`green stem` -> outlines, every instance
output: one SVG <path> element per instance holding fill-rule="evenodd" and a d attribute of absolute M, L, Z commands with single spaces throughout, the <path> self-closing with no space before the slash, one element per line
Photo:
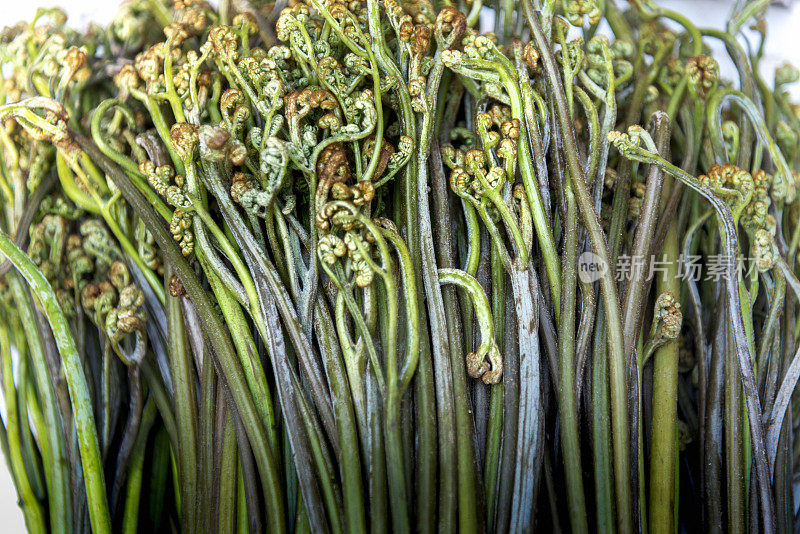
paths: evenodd
<path fill-rule="evenodd" d="M 157 214 L 127 176 L 117 168 L 84 137 L 73 134 L 79 144 L 106 172 L 147 227 L 159 245 L 165 258 L 171 265 L 197 309 L 219 366 L 229 385 L 249 438 L 264 482 L 265 497 L 269 520 L 268 528 L 272 532 L 279 533 L 285 531 L 285 518 L 283 510 L 283 491 L 279 483 L 276 462 L 268 444 L 264 427 L 258 416 L 253 400 L 249 395 L 230 337 L 211 300 L 194 271 L 185 259 Z"/>
<path fill-rule="evenodd" d="M 674 532 L 675 518 L 675 493 L 677 445 L 677 413 L 678 357 L 679 343 L 673 340 L 660 347 L 654 355 L 653 368 L 652 433 L 650 460 L 650 485 L 648 517 L 650 532 L 665 533 Z M 668 291 L 674 295 L 680 295 L 680 280 L 678 272 L 678 261 L 679 249 L 677 227 L 675 220 L 668 230 L 663 248 L 663 260 L 666 266 L 665 274 L 656 281 L 658 295 Z"/>
<path fill-rule="evenodd" d="M 41 410 L 32 410 L 42 414 L 42 424 L 35 424 L 41 450 L 47 488 L 51 530 L 61 532 L 69 526 L 68 513 L 69 509 L 67 471 L 66 444 L 54 394 L 43 351 L 32 308 L 33 304 L 29 292 L 16 273 L 8 273 L 7 277 L 16 308 L 23 328 L 36 387 L 41 398 Z M 33 389 L 29 389 L 30 394 L 35 396 Z M 7 237 L 2 233 L 0 239 Z"/>
<path fill-rule="evenodd" d="M 195 389 L 194 365 L 187 344 L 187 340 L 182 311 L 179 297 L 169 296 L 166 304 L 170 367 L 173 383 L 173 394 L 176 423 L 179 427 L 177 458 L 180 483 L 181 502 L 183 502 L 181 523 L 183 528 L 191 530 L 195 528 L 196 523 L 197 481 L 197 409 Z"/>
<path fill-rule="evenodd" d="M 576 301 L 578 214 L 570 179 L 564 192 L 567 208 L 564 232 L 565 238 L 562 272 L 561 319 L 559 323 L 559 370 L 558 405 L 561 424 L 561 443 L 563 454 L 570 522 L 573 532 L 588 532 L 588 525 L 582 476 L 580 445 L 575 389 L 575 315 Z"/>
<path fill-rule="evenodd" d="M 221 476 L 219 482 L 219 520 L 218 533 L 223 534 L 233 534 L 234 529 L 237 485 L 238 478 L 236 471 L 236 467 L 238 463 L 238 456 L 235 426 L 230 410 L 226 410 L 222 440 Z"/>
<path fill-rule="evenodd" d="M 14 482 L 19 495 L 20 503 L 28 530 L 35 533 L 43 533 L 47 531 L 42 507 L 34 493 L 25 468 L 21 443 L 20 421 L 17 406 L 17 392 L 14 383 L 10 338 L 7 326 L 0 321 L 0 365 L 2 365 L 2 374 L 3 390 L 6 407 L 6 415 L 5 419 L 9 452 L 9 460 Z"/>
<path fill-rule="evenodd" d="M 504 399 L 504 388 L 502 382 L 491 386 L 490 402 L 484 468 L 484 490 L 486 505 L 486 523 L 490 532 L 495 524 L 495 512 L 497 503 L 498 481 L 501 459 L 501 447 L 503 435 L 504 415 L 503 407 Z M 496 332 L 503 332 L 505 324 L 506 299 L 505 274 L 495 244 L 491 253 L 492 290 L 492 309 L 493 325 Z M 499 336 L 498 347 L 501 353 L 506 349 L 503 336 Z"/>
<path fill-rule="evenodd" d="M 122 530 L 123 534 L 134 534 L 138 532 L 143 472 L 147 443 L 150 436 L 150 430 L 154 423 L 157 411 L 155 402 L 150 398 L 143 411 L 141 424 L 129 465 L 130 472 L 128 477 L 124 511 L 123 515 Z"/>
<path fill-rule="evenodd" d="M 601 289 L 608 328 L 608 343 L 614 455 L 618 527 L 622 533 L 631 533 L 634 528 L 632 522 L 631 470 L 629 452 L 630 433 L 627 400 L 627 390 L 621 315 L 616 286 L 609 267 L 600 280 Z M 594 252 L 598 257 L 598 263 L 611 267 L 610 256 L 603 231 L 586 184 L 585 176 L 579 162 L 573 128 L 560 78 L 557 73 L 552 49 L 533 10 L 530 0 L 523 0 L 523 6 L 537 46 L 542 53 L 542 58 L 546 76 L 553 88 L 553 95 L 563 137 L 568 170 L 571 176 L 578 206 Z"/>
<path fill-rule="evenodd" d="M 70 394 L 70 398 L 77 431 L 90 516 L 93 531 L 98 534 L 111 532 L 111 523 L 106 495 L 105 484 L 91 400 L 89 395 L 81 361 L 67 321 L 61 310 L 54 292 L 44 276 L 33 263 L 13 242 L 5 233 L 0 232 L 0 252 L 6 255 L 26 280 L 41 304 L 53 331 L 53 335 L 61 355 L 63 368 Z"/>

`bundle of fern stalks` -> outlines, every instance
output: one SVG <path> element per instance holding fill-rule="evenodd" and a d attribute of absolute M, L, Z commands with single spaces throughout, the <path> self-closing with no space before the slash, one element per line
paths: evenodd
<path fill-rule="evenodd" d="M 789 64 L 762 78 L 767 0 L 735 1 L 725 30 L 705 28 L 651 0 L 470 0 L 221 0 L 127 0 L 109 26 L 75 30 L 60 9 L 39 10 L 33 21 L 2 29 L 0 40 L 0 383 L 3 397 L 0 442 L 30 532 L 284 532 L 347 533 L 591 531 L 610 532 L 793 532 L 799 527 L 800 397 L 793 394 L 800 375 L 800 111 L 785 88 L 800 76 Z M 732 70 L 723 80 L 712 44 Z"/>

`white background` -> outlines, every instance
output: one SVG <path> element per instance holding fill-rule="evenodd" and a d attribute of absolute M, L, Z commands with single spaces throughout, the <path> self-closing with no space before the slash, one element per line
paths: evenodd
<path fill-rule="evenodd" d="M 768 34 L 765 57 L 762 63 L 762 74 L 768 84 L 772 79 L 772 73 L 776 66 L 787 60 L 800 68 L 800 2 L 795 2 L 792 8 L 773 7 L 767 12 Z M 37 7 L 62 6 L 70 15 L 70 23 L 76 27 L 85 27 L 88 22 L 107 23 L 117 10 L 117 4 L 112 0 L 36 0 L 32 1 L 2 0 L 0 11 L 0 27 L 15 23 L 20 20 L 30 20 L 34 15 Z M 659 4 L 685 14 L 699 26 L 723 29 L 730 9 L 728 0 L 659 0 Z M 22 514 L 16 503 L 17 497 L 4 459 L 0 464 L 0 532 L 9 533 L 23 532 L 25 528 Z M 710 40 L 716 58 L 725 53 L 718 41 Z M 800 99 L 800 83 L 791 91 L 796 99 Z M 723 75 L 732 67 L 723 63 Z M 619 0 L 620 7 L 624 7 L 625 2 Z"/>

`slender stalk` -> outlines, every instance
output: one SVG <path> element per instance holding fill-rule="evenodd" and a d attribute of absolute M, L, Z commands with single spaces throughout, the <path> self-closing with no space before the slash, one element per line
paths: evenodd
<path fill-rule="evenodd" d="M 652 432 L 650 458 L 650 483 L 648 520 L 650 532 L 673 532 L 677 523 L 675 495 L 676 491 L 676 473 L 678 469 L 677 430 L 678 342 L 672 339 L 656 351 L 653 362 Z M 674 221 L 667 232 L 662 254 L 666 267 L 661 277 L 656 280 L 656 292 L 660 294 L 668 292 L 676 296 L 680 291 L 679 265 L 678 261 L 679 249 L 677 225 Z"/>
<path fill-rule="evenodd" d="M 600 282 L 608 328 L 608 340 L 611 402 L 612 406 L 613 447 L 618 526 L 624 532 L 632 532 L 631 464 L 628 453 L 629 427 L 621 318 L 616 287 L 610 268 L 606 268 Z M 601 265 L 610 266 L 608 249 L 601 226 L 586 185 L 585 175 L 578 161 L 574 135 L 561 82 L 556 71 L 555 62 L 549 43 L 534 13 L 530 0 L 523 0 L 523 6 L 537 47 L 543 51 L 542 59 L 546 76 L 553 88 L 553 96 L 564 142 L 568 171 L 572 177 L 576 200 L 593 249 Z"/>
<path fill-rule="evenodd" d="M 246 387 L 241 371 L 237 368 L 235 352 L 231 341 L 207 293 L 201 286 L 197 276 L 185 260 L 155 212 L 146 200 L 125 175 L 117 169 L 86 139 L 78 136 L 77 141 L 106 172 L 111 178 L 156 239 L 198 310 L 216 356 L 216 361 L 231 385 L 231 390 L 241 411 L 249 437 L 255 443 L 254 448 L 261 473 L 265 480 L 266 505 L 270 513 L 269 531 L 280 532 L 284 530 L 285 520 L 282 508 L 283 494 L 277 479 L 277 467 L 267 445 L 264 429 L 256 414 L 252 399 L 245 395 Z"/>
<path fill-rule="evenodd" d="M 51 286 L 29 258 L 21 251 L 5 233 L 0 232 L 0 251 L 11 261 L 28 283 L 41 304 L 50 324 L 61 355 L 64 372 L 69 389 L 71 403 L 78 435 L 91 522 L 93 530 L 98 533 L 111 532 L 111 523 L 106 496 L 104 480 L 94 416 L 82 366 L 69 326 L 61 310 Z"/>
<path fill-rule="evenodd" d="M 19 494 L 20 504 L 24 514 L 27 528 L 32 532 L 39 533 L 46 532 L 44 513 L 41 505 L 34 493 L 25 468 L 21 443 L 20 421 L 17 405 L 17 392 L 14 384 L 10 338 L 7 326 L 0 321 L 0 364 L 2 364 L 2 376 L 4 397 L 6 401 L 6 414 L 5 421 L 9 454 L 8 456 L 13 478 Z"/>
<path fill-rule="evenodd" d="M 561 422 L 561 442 L 566 476 L 570 523 L 574 532 L 584 532 L 588 530 L 588 523 L 583 486 L 577 411 L 575 389 L 575 323 L 577 264 L 577 208 L 571 186 L 569 181 L 565 193 L 567 207 L 565 233 L 566 237 L 562 265 L 562 292 L 559 340 L 559 376 L 558 403 Z"/>
<path fill-rule="evenodd" d="M 180 302 L 180 296 L 168 296 L 166 301 L 169 340 L 171 372 L 174 386 L 174 399 L 176 423 L 180 428 L 177 459 L 181 482 L 180 488 L 182 507 L 182 524 L 184 528 L 191 529 L 196 525 L 197 499 L 197 439 L 198 433 L 197 422 L 198 418 L 195 389 L 195 381 L 191 356 L 188 346 Z"/>
<path fill-rule="evenodd" d="M 150 435 L 150 430 L 155 422 L 156 406 L 151 397 L 146 403 L 142 415 L 142 421 L 130 461 L 130 474 L 127 480 L 125 502 L 122 527 L 123 534 L 133 534 L 138 532 L 140 509 L 140 500 L 147 442 Z"/>

